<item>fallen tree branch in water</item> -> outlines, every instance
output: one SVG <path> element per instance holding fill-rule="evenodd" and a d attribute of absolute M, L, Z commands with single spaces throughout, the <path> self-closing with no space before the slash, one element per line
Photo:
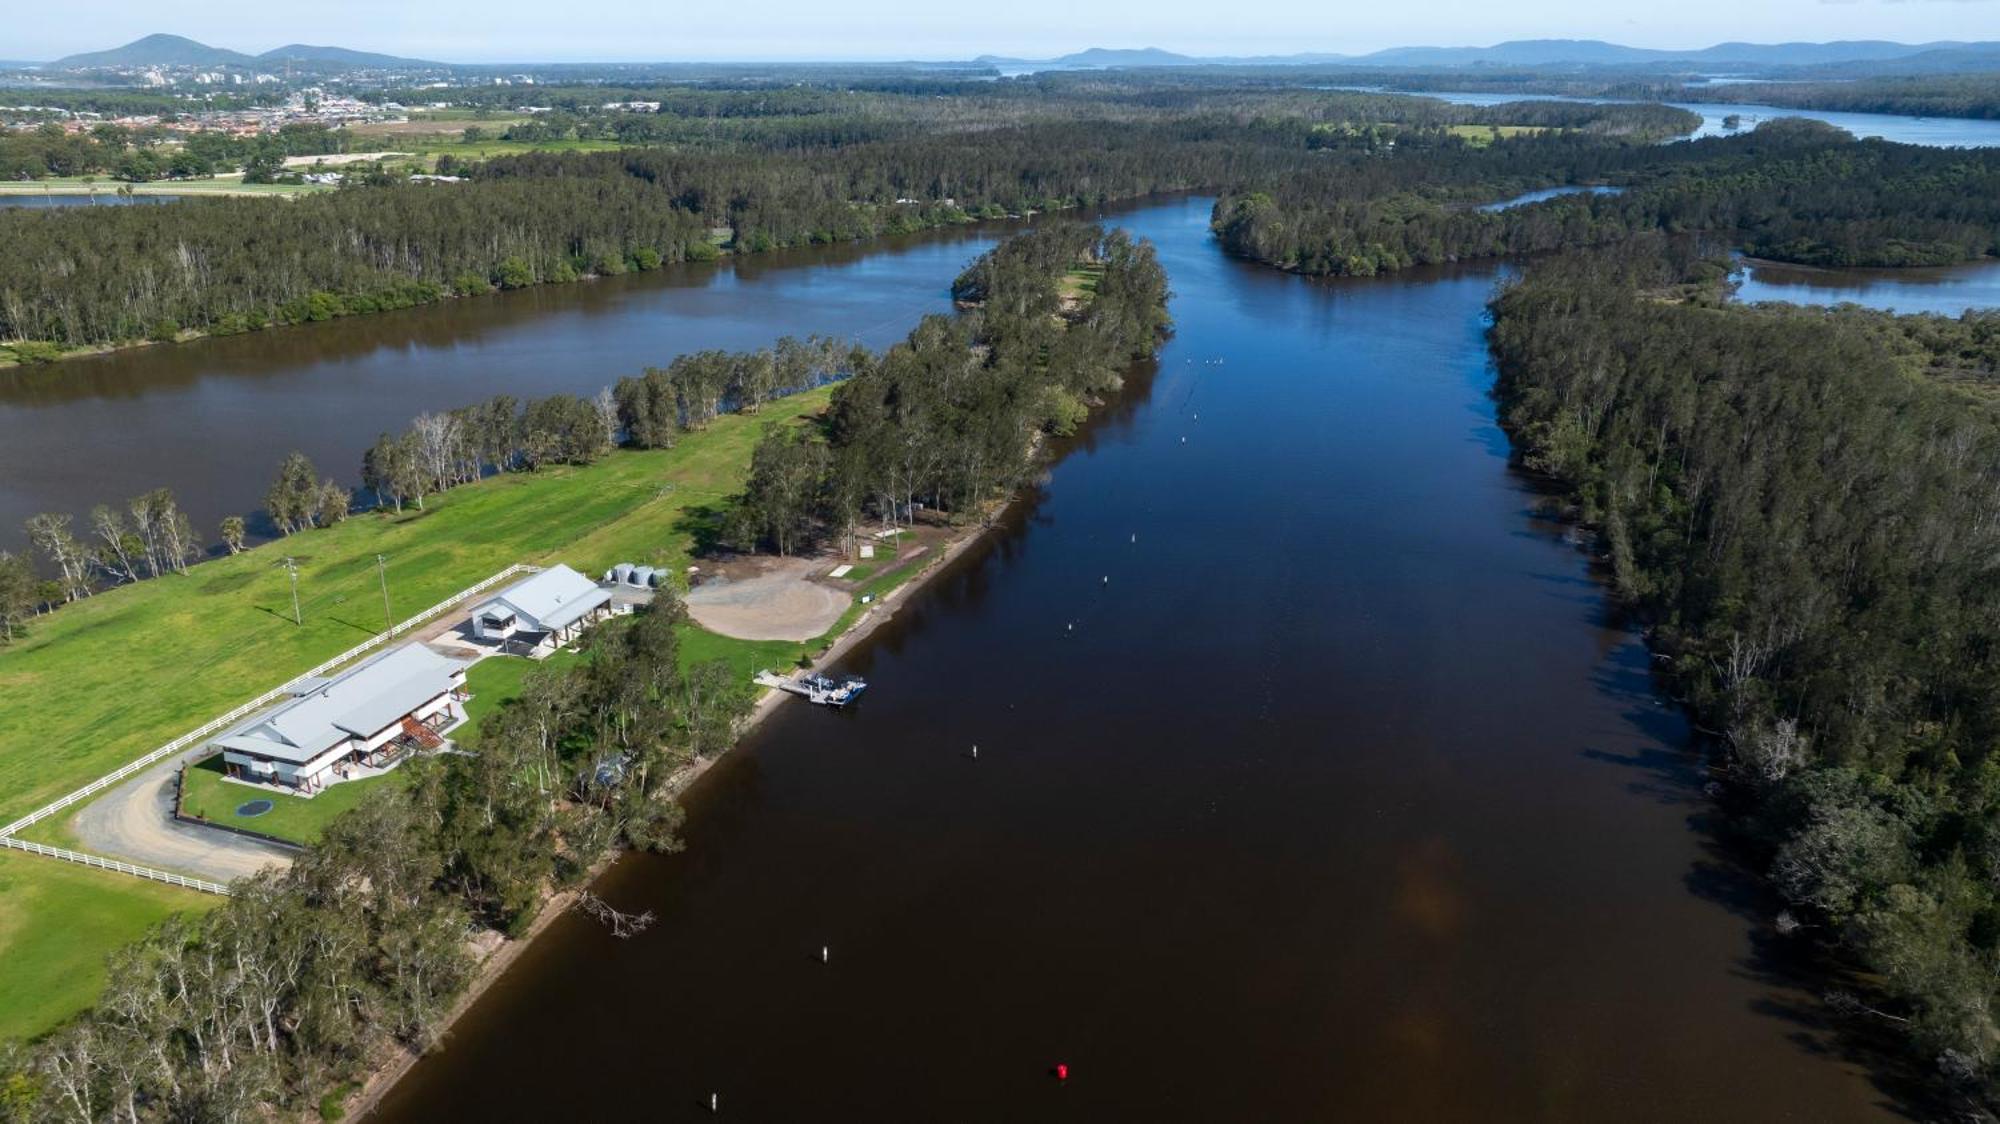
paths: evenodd
<path fill-rule="evenodd" d="M 572 908 L 606 925 L 615 937 L 624 939 L 647 930 L 656 918 L 651 910 L 636 914 L 629 914 L 619 911 L 588 890 L 579 893 Z"/>

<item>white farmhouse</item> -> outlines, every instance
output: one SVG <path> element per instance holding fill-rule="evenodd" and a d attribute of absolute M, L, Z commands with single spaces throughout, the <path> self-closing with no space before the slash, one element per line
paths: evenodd
<path fill-rule="evenodd" d="M 294 698 L 224 733 L 211 744 L 223 754 L 225 766 L 231 776 L 286 785 L 308 792 L 318 791 L 354 764 L 383 768 L 414 749 L 441 745 L 441 732 L 462 720 L 466 666 L 415 642 L 375 656 L 331 678 L 302 680 L 293 687 Z"/>
<path fill-rule="evenodd" d="M 516 643 L 532 651 L 558 649 L 574 638 L 586 625 L 611 612 L 612 593 L 566 565 L 557 564 L 512 585 L 472 612 L 472 633 L 477 639 Z"/>

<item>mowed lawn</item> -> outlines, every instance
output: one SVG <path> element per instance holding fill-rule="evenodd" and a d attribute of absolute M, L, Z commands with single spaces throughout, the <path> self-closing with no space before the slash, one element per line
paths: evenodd
<path fill-rule="evenodd" d="M 580 663 L 584 657 L 574 649 L 564 649 L 540 661 L 511 656 L 488 656 L 467 671 L 467 688 L 473 696 L 466 705 L 467 721 L 452 732 L 451 737 L 462 745 L 474 748 L 480 727 L 488 717 L 522 694 L 528 678 L 538 670 L 566 669 Z M 687 622 L 677 630 L 680 661 L 683 667 L 722 659 L 745 684 L 761 669 L 787 670 L 820 642 L 768 641 L 746 640 L 721 636 Z M 616 621 L 598 627 L 618 627 Z"/>
<path fill-rule="evenodd" d="M 10 851 L 0 851 L 0 966 L 0 1040 L 19 1040 L 44 1032 L 93 1003 L 105 980 L 105 958 L 109 952 L 134 940 L 171 913 L 211 909 L 222 900 L 209 895 Z"/>
<path fill-rule="evenodd" d="M 315 844 L 332 818 L 360 804 L 384 788 L 407 784 L 407 774 L 399 769 L 388 774 L 334 784 L 310 797 L 288 795 L 227 780 L 219 755 L 190 767 L 185 774 L 182 796 L 182 813 L 224 825 L 245 829 L 302 844 Z M 259 799 L 271 802 L 270 810 L 254 816 L 239 815 L 237 809 Z"/>
<path fill-rule="evenodd" d="M 477 733 L 483 721 L 510 700 L 519 697 L 530 674 L 539 669 L 565 669 L 578 663 L 582 657 L 572 648 L 559 651 L 540 661 L 505 655 L 490 656 L 474 664 L 467 672 L 466 688 L 472 697 L 465 705 L 467 721 L 451 732 L 454 742 L 469 746 L 475 745 Z"/>
<path fill-rule="evenodd" d="M 374 556 L 384 554 L 395 616 L 405 618 L 516 562 L 565 562 L 590 575 L 623 560 L 683 567 L 692 545 L 690 509 L 719 508 L 740 485 L 751 449 L 768 422 L 797 419 L 825 406 L 829 387 L 767 405 L 759 415 L 729 415 L 667 450 L 615 452 L 594 466 L 500 476 L 431 498 L 425 511 L 357 516 L 334 528 L 309 531 L 171 576 L 111 590 L 31 622 L 27 637 L 0 651 L 0 818 L 14 819 L 377 633 L 384 625 Z M 281 560 L 288 555 L 297 560 L 304 625 L 294 625 L 290 590 Z"/>

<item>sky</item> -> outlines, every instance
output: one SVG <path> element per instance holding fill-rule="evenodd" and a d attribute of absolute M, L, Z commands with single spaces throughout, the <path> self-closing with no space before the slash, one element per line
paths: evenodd
<path fill-rule="evenodd" d="M 1723 41 L 1776 41 L 2000 39 L 2000 0 L 1401 0 L 1253 0 L 1221 6 L 1212 0 L 1020 0 L 983 4 L 891 0 L 739 0 L 724 4 L 671 3 L 658 0 L 595 0 L 586 4 L 552 4 L 545 0 L 346 0 L 308 5 L 249 0 L 99 0 L 81 6 L 20 2 L 0 21 L 0 59 L 41 60 L 118 45 L 152 32 L 169 32 L 252 54 L 294 41 L 457 62 L 560 61 L 963 59 L 982 54 L 1042 58 L 1094 46 L 1155 47 L 1197 54 L 1357 53 L 1401 45 L 1480 45 L 1520 38 L 1592 38 L 1645 47 L 1692 48 Z"/>

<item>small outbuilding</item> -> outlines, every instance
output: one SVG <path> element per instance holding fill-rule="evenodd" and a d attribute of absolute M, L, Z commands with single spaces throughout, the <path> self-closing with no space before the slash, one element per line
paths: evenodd
<path fill-rule="evenodd" d="M 474 638 L 518 643 L 530 650 L 559 648 L 572 641 L 586 626 L 609 613 L 613 595 L 570 567 L 557 564 L 511 586 L 473 610 L 471 622 Z"/>

